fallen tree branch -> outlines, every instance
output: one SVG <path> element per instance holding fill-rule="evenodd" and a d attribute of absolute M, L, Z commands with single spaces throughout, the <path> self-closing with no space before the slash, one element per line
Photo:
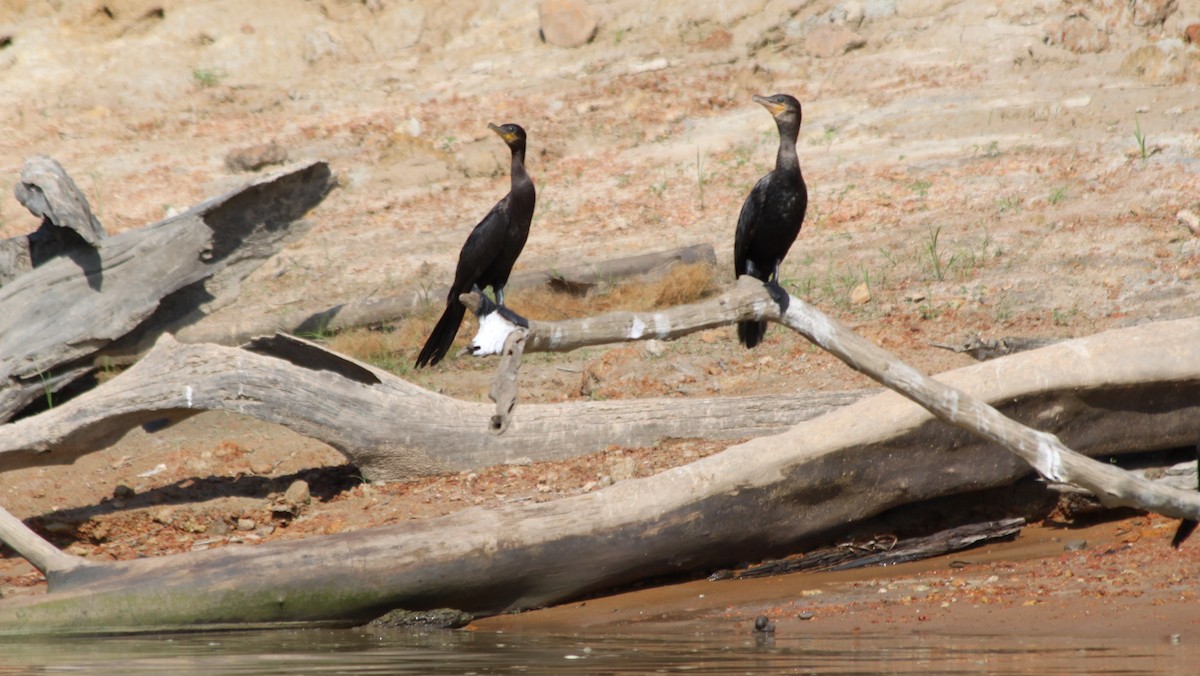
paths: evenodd
<path fill-rule="evenodd" d="M 1054 434 L 1029 428 L 1005 416 L 993 407 L 953 387 L 922 374 L 802 301 L 793 298 L 782 322 L 854 368 L 922 406 L 940 419 L 995 443 L 1021 458 L 1048 480 L 1076 485 L 1092 492 L 1106 507 L 1130 506 L 1182 519 L 1200 519 L 1200 493 L 1155 484 L 1110 465 L 1105 465 L 1069 449 Z M 1129 358 L 1113 356 L 1129 370 L 1147 374 L 1147 363 L 1130 363 Z M 1155 337 L 1135 333 L 1129 340 L 1141 341 L 1153 350 L 1157 343 Z"/>
<path fill-rule="evenodd" d="M 744 579 L 779 575 L 801 571 L 839 571 L 871 566 L 885 566 L 925 559 L 970 548 L 982 543 L 1016 536 L 1025 524 L 1025 518 L 1016 517 L 955 527 L 931 535 L 900 540 L 893 536 L 879 536 L 867 542 L 848 542 L 806 553 L 802 556 L 765 562 L 736 573 L 710 577 L 710 579 Z"/>
<path fill-rule="evenodd" d="M 495 464 L 565 459 L 612 446 L 643 446 L 668 437 L 685 438 L 740 439 L 774 432 L 856 400 L 871 392 L 804 393 L 789 397 L 768 396 L 620 401 L 593 401 L 525 406 L 502 437 L 490 432 L 495 407 L 452 399 L 416 386 L 385 371 L 327 351 L 314 343 L 284 335 L 256 340 L 243 349 L 209 345 L 183 345 L 166 336 L 134 366 L 99 387 L 39 415 L 6 425 L 0 439 L 0 471 L 46 464 L 64 464 L 109 445 L 134 427 L 163 420 L 175 422 L 205 410 L 230 411 L 277 423 L 335 447 L 372 480 L 401 479 L 423 474 L 474 469 Z"/>
<path fill-rule="evenodd" d="M 397 296 L 351 301 L 330 308 L 275 311 L 264 310 L 252 318 L 227 321 L 218 315 L 180 330 L 175 336 L 181 342 L 238 345 L 258 336 L 281 332 L 297 334 L 343 330 L 356 327 L 378 325 L 410 315 L 445 297 L 448 287 L 417 290 Z M 550 270 L 519 272 L 513 275 L 506 286 L 508 292 L 545 286 L 570 293 L 583 293 L 592 288 L 633 276 L 641 276 L 651 279 L 664 275 L 674 265 L 700 263 L 715 264 L 716 258 L 711 244 L 700 244 L 602 261 L 559 267 Z"/>

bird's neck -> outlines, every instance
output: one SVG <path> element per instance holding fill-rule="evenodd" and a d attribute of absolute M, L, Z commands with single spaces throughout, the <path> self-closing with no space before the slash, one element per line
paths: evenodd
<path fill-rule="evenodd" d="M 799 129 L 798 125 L 777 124 L 780 137 L 779 147 L 777 153 L 776 170 L 799 172 L 799 165 L 796 147 Z"/>
<path fill-rule="evenodd" d="M 515 192 L 527 186 L 532 186 L 532 180 L 525 167 L 525 149 L 524 145 L 520 145 L 513 148 L 512 152 L 511 169 L 511 188 Z"/>

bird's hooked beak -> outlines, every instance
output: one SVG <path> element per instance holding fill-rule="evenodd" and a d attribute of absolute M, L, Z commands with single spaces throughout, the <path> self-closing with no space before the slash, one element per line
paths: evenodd
<path fill-rule="evenodd" d="M 773 101 L 769 98 L 758 95 L 754 95 L 753 100 L 762 105 L 771 113 L 773 117 L 777 116 L 787 109 L 787 105 Z"/>
<path fill-rule="evenodd" d="M 516 139 L 516 135 L 510 132 L 506 132 L 500 127 L 493 123 L 489 123 L 488 128 L 499 135 L 507 143 L 511 143 Z"/>

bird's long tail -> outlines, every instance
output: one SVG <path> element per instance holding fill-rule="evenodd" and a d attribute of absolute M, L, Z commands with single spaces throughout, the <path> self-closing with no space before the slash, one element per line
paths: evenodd
<path fill-rule="evenodd" d="M 752 348 L 760 343 L 767 329 L 767 321 L 742 321 L 737 324 L 737 331 L 739 340 L 741 344 L 748 348 Z"/>
<path fill-rule="evenodd" d="M 415 366 L 419 368 L 428 365 L 435 365 L 442 360 L 452 345 L 465 313 L 465 307 L 455 296 L 447 304 L 446 308 L 427 340 L 416 361 Z"/>

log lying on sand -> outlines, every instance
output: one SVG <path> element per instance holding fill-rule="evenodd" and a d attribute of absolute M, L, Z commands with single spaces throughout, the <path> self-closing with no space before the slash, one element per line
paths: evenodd
<path fill-rule="evenodd" d="M 360 623 L 396 606 L 413 610 L 450 606 L 481 615 L 539 606 L 658 575 L 711 570 L 778 555 L 895 505 L 1007 483 L 1029 472 L 1029 465 L 1001 448 L 1020 454 L 1051 479 L 1077 481 L 1111 504 L 1135 504 L 1181 518 L 1200 518 L 1200 494 L 1155 486 L 1070 452 L 1048 431 L 1032 431 L 1004 418 L 980 400 L 994 401 L 1014 417 L 1055 433 L 1087 452 L 1109 453 L 1182 444 L 1200 434 L 1200 351 L 1193 349 L 1200 319 L 1179 320 L 1108 332 L 950 372 L 932 382 L 796 298 L 781 321 L 805 333 L 856 368 L 922 402 L 939 417 L 970 428 L 971 433 L 942 424 L 922 408 L 893 392 L 874 396 L 797 425 L 782 434 L 755 439 L 685 466 L 550 503 L 466 510 L 438 518 L 308 540 L 226 548 L 157 558 L 70 567 L 48 573 L 51 594 L 0 601 L 0 634 L 144 631 Z M 761 284 L 741 280 L 731 295 L 712 300 L 780 320 Z M 363 373 L 364 398 L 378 387 Z M 578 425 L 574 416 L 563 416 L 568 433 Z"/>
<path fill-rule="evenodd" d="M 1025 519 L 1020 516 L 993 521 L 959 526 L 925 536 L 899 539 L 894 536 L 878 536 L 866 541 L 851 541 L 805 553 L 804 556 L 763 562 L 736 573 L 722 570 L 709 579 L 745 579 L 778 575 L 801 571 L 839 571 L 871 566 L 885 566 L 926 559 L 974 547 L 984 542 L 1014 538 L 1025 524 Z"/>
<path fill-rule="evenodd" d="M 326 163 L 312 162 L 202 203 L 181 214 L 149 226 L 97 240 L 89 255 L 61 255 L 17 276 L 0 289 L 0 422 L 8 419 L 27 404 L 90 370 L 90 364 L 100 355 L 132 354 L 164 332 L 194 321 L 232 299 L 241 280 L 277 250 L 309 229 L 301 217 L 321 201 L 335 183 Z"/>
<path fill-rule="evenodd" d="M 257 317 L 225 321 L 218 315 L 180 330 L 175 336 L 180 342 L 238 345 L 258 336 L 281 332 L 299 334 L 342 330 L 355 327 L 377 325 L 409 316 L 432 303 L 441 304 L 449 289 L 442 287 L 394 296 L 348 302 L 330 308 L 258 313 Z M 664 275 L 673 265 L 701 263 L 715 264 L 716 258 L 711 244 L 701 244 L 609 260 L 559 267 L 552 270 L 521 272 L 513 275 L 505 288 L 510 292 L 543 286 L 570 293 L 584 293 L 593 288 L 632 276 L 641 276 L 651 279 Z"/>
<path fill-rule="evenodd" d="M 460 401 L 421 388 L 387 372 L 331 352 L 302 339 L 281 335 L 254 341 L 244 348 L 180 344 L 167 335 L 133 367 L 98 387 L 46 412 L 6 425 L 0 439 L 0 472 L 34 465 L 71 463 L 81 455 L 104 448 L 135 426 L 164 420 L 175 422 L 205 410 L 233 411 L 282 425 L 335 447 L 370 480 L 393 480 L 433 473 L 464 470 L 515 462 L 557 460 L 595 452 L 612 445 L 641 447 L 671 436 L 738 439 L 776 432 L 856 400 L 871 392 L 804 393 L 789 397 L 759 396 L 719 398 L 594 401 L 522 406 L 518 420 L 500 437 L 489 432 L 492 408 L 485 404 Z"/>

